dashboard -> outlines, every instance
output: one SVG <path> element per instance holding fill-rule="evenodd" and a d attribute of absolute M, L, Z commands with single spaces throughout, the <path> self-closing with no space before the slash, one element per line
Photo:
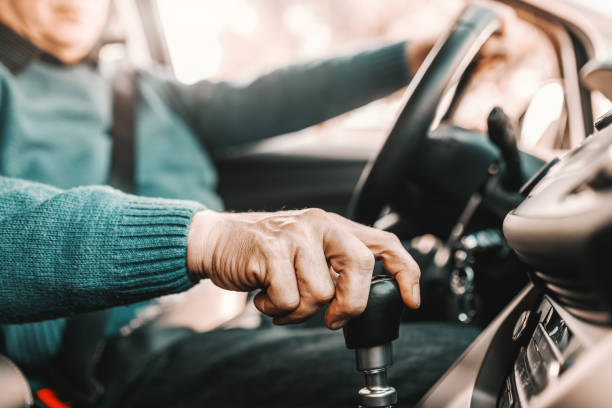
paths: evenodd
<path fill-rule="evenodd" d="M 612 288 L 612 260 L 610 254 L 612 239 L 612 126 L 602 126 L 600 130 L 585 140 L 583 144 L 547 166 L 526 185 L 526 199 L 505 217 L 504 234 L 509 245 L 529 268 L 531 283 L 499 314 L 420 402 L 418 407 L 495 407 L 499 408 L 536 407 L 610 407 L 612 392 L 608 384 L 612 374 L 612 308 L 610 292 Z"/>
<path fill-rule="evenodd" d="M 504 233 L 509 243 L 522 261 L 533 267 L 532 279 L 541 289 L 549 293 L 561 304 L 577 316 L 594 323 L 607 324 L 612 323 L 609 272 L 612 265 L 607 252 L 612 234 L 612 127 L 609 126 L 585 140 L 583 144 L 566 155 L 548 170 L 548 174 L 531 190 L 526 200 L 506 217 L 504 224 Z"/>

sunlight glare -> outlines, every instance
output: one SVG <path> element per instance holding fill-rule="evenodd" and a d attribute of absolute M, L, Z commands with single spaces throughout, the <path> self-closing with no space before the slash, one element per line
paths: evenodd
<path fill-rule="evenodd" d="M 177 79 L 188 84 L 219 74 L 223 61 L 223 50 L 220 37 L 224 29 L 229 29 L 238 34 L 245 36 L 251 34 L 256 29 L 258 22 L 257 10 L 245 0 L 228 0 L 221 2 L 206 0 L 158 0 L 159 13 L 168 44 L 169 51 Z"/>

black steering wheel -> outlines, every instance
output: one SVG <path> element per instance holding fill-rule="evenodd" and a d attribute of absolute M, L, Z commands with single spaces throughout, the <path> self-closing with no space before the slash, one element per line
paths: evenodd
<path fill-rule="evenodd" d="M 447 35 L 441 38 L 433 48 L 411 81 L 404 95 L 399 112 L 385 142 L 375 158 L 369 161 L 362 174 L 349 205 L 348 217 L 363 224 L 372 225 L 380 216 L 383 208 L 399 188 L 409 166 L 422 142 L 428 135 L 445 92 L 457 83 L 486 40 L 501 27 L 501 21 L 492 9 L 480 6 L 473 6 L 464 11 Z"/>

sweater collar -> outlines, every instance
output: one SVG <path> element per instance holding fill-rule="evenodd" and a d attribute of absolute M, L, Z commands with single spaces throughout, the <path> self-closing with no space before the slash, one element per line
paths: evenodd
<path fill-rule="evenodd" d="M 27 39 L 21 36 L 9 27 L 0 22 L 0 63 L 4 65 L 12 74 L 17 75 L 27 68 L 29 64 L 37 60 L 42 60 L 62 66 L 62 62 L 55 57 L 41 50 Z"/>

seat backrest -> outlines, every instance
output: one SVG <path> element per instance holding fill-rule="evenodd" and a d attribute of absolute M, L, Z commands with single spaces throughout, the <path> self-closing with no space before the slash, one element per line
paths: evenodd
<path fill-rule="evenodd" d="M 18 408 L 29 407 L 34 404 L 33 396 L 28 382 L 26 378 L 16 365 L 4 355 L 0 354 L 0 408 Z"/>

